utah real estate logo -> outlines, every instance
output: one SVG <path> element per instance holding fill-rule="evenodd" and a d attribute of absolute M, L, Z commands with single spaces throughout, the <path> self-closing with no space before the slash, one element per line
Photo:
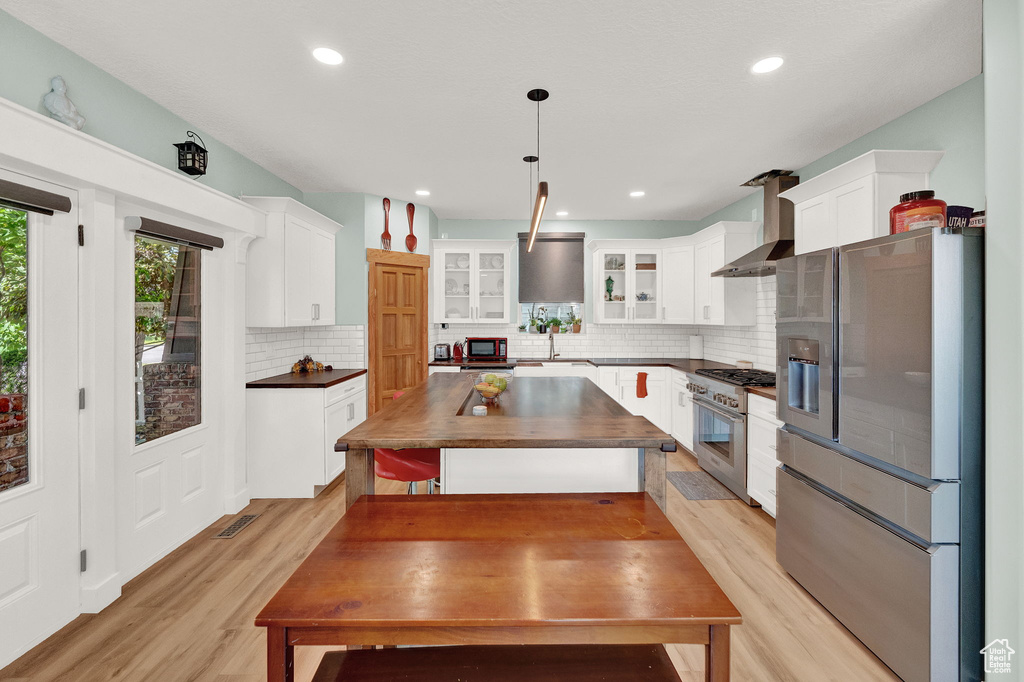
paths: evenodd
<path fill-rule="evenodd" d="M 1012 667 L 1011 658 L 1016 651 L 1009 647 L 1008 639 L 995 639 L 979 651 L 984 657 L 984 672 L 987 674 L 993 674 L 1008 673 L 1012 672 Z"/>

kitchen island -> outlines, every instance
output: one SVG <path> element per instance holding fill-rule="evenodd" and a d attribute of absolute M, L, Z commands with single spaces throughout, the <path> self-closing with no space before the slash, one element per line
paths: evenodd
<path fill-rule="evenodd" d="M 349 507 L 363 494 L 374 494 L 373 448 L 442 448 L 444 476 L 471 481 L 482 471 L 486 480 L 494 467 L 504 467 L 505 474 L 533 476 L 535 480 L 547 478 L 549 470 L 568 460 L 583 484 L 559 492 L 580 492 L 590 476 L 590 485 L 601 485 L 600 475 L 604 470 L 628 471 L 630 491 L 647 491 L 664 510 L 665 490 L 665 453 L 676 449 L 673 438 L 642 417 L 634 416 L 588 379 L 577 377 L 543 377 L 515 378 L 486 417 L 472 417 L 472 406 L 483 402 L 473 387 L 475 374 L 436 374 L 338 439 L 335 450 L 346 452 L 346 499 Z M 465 487 L 457 492 L 480 492 Z M 549 487 L 536 492 L 554 492 Z"/>

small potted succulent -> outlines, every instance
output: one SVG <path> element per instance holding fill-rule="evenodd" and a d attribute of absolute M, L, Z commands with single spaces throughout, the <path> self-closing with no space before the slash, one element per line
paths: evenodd
<path fill-rule="evenodd" d="M 520 333 L 525 333 L 527 328 L 526 324 L 520 324 L 518 327 Z"/>
<path fill-rule="evenodd" d="M 563 322 L 557 317 L 551 317 L 547 322 L 553 333 L 560 333 L 560 328 Z"/>

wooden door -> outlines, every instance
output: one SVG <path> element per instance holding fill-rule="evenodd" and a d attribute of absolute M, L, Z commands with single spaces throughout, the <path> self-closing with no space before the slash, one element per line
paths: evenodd
<path fill-rule="evenodd" d="M 369 386 L 368 406 L 371 414 L 377 410 L 398 391 L 408 390 L 427 378 L 427 282 L 429 257 L 415 254 L 398 253 L 368 249 L 368 258 L 370 262 L 369 285 Z"/>

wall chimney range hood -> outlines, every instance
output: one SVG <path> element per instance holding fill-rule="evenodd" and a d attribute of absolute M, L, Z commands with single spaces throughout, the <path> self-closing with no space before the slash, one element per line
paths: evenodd
<path fill-rule="evenodd" d="M 791 201 L 778 197 L 780 192 L 787 190 L 799 183 L 799 177 L 791 175 L 792 171 L 773 170 L 762 174 L 743 184 L 743 186 L 763 186 L 764 192 L 763 231 L 764 243 L 752 251 L 713 272 L 711 276 L 722 277 L 760 277 L 775 274 L 777 260 L 795 255 L 793 216 L 794 208 Z"/>

